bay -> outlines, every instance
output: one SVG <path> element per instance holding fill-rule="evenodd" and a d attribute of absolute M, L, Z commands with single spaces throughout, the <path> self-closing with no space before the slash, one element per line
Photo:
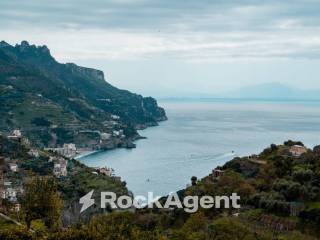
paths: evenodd
<path fill-rule="evenodd" d="M 189 183 L 192 176 L 203 177 L 207 175 L 217 166 L 222 165 L 236 156 L 242 156 L 260 152 L 272 143 L 279 144 L 289 139 L 303 141 L 308 147 L 312 147 L 320 143 L 320 102 L 275 101 L 231 100 L 212 99 L 202 100 L 185 100 L 181 99 L 160 101 L 159 104 L 167 110 L 168 121 L 161 122 L 159 126 L 140 131 L 141 135 L 148 138 L 136 142 L 137 149 L 118 149 L 92 154 L 79 159 L 88 166 L 101 167 L 112 167 L 117 175 L 127 182 L 128 189 L 136 195 L 142 195 L 147 196 L 147 192 L 151 191 L 156 195 L 161 196 L 183 188 Z"/>

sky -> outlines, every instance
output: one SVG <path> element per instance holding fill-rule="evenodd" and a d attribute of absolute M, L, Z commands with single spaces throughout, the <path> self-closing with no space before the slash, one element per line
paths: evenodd
<path fill-rule="evenodd" d="M 159 97 L 214 96 L 246 86 L 268 83 L 280 83 L 302 89 L 320 89 L 320 23 L 320 0 L 268 0 L 264 1 L 244 0 L 99 0 L 57 0 L 53 1 L 39 0 L 0 0 L 0 38 L 11 44 L 15 44 L 25 40 L 32 44 L 48 46 L 53 56 L 60 62 L 73 62 L 80 65 L 104 70 L 107 81 L 118 87 L 146 95 Z"/>

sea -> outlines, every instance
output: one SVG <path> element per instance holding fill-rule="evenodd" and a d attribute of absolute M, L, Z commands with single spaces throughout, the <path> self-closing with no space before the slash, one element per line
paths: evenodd
<path fill-rule="evenodd" d="M 151 127 L 138 132 L 148 138 L 136 141 L 136 149 L 118 149 L 94 153 L 80 158 L 79 160 L 89 166 L 96 167 L 110 167 L 114 169 L 116 175 L 126 182 L 128 188 L 135 196 L 140 195 L 147 196 L 147 192 L 152 192 L 156 196 L 163 196 L 186 187 L 193 175 L 199 178 L 206 176 L 215 168 L 222 165 L 237 156 L 243 156 L 260 153 L 264 149 L 273 143 L 280 144 L 289 139 L 302 141 L 307 147 L 312 148 L 320 143 L 320 101 L 290 101 L 219 99 L 201 99 L 197 100 L 183 99 L 169 99 L 159 101 L 159 105 L 165 108 L 169 120 L 160 123 L 158 127 Z"/>

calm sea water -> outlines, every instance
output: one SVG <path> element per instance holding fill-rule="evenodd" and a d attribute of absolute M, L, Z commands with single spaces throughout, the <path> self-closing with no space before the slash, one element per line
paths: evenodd
<path fill-rule="evenodd" d="M 192 176 L 202 177 L 208 175 L 215 166 L 222 165 L 235 156 L 241 156 L 260 152 L 272 143 L 281 143 L 288 139 L 299 140 L 303 141 L 308 147 L 312 147 L 320 143 L 320 102 L 297 102 L 227 101 L 209 100 L 211 101 L 164 101 L 159 104 L 166 109 L 169 120 L 161 123 L 158 127 L 149 128 L 140 132 L 140 134 L 147 137 L 147 139 L 137 141 L 137 149 L 119 149 L 98 153 L 79 159 L 84 163 L 90 166 L 106 166 L 114 168 L 116 174 L 122 177 L 127 183 L 128 188 L 136 195 L 145 195 L 149 190 L 158 195 L 164 195 L 183 188 L 189 183 Z"/>

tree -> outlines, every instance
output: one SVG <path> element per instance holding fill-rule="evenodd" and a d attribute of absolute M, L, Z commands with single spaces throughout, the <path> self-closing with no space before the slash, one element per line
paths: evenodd
<path fill-rule="evenodd" d="M 303 146 L 305 145 L 301 142 L 299 141 L 295 141 L 289 140 L 285 142 L 284 143 L 285 146 L 289 146 L 290 147 L 296 145 Z"/>
<path fill-rule="evenodd" d="M 298 169 L 293 172 L 293 176 L 294 180 L 295 180 L 302 184 L 306 182 L 308 182 L 313 178 L 314 174 L 312 170 L 306 169 L 308 170 L 302 169 Z"/>
<path fill-rule="evenodd" d="M 205 216 L 202 212 L 198 212 L 196 213 L 191 215 L 184 225 L 183 228 L 184 231 L 189 232 L 202 231 L 206 231 L 207 229 L 207 220 Z"/>
<path fill-rule="evenodd" d="M 128 240 L 126 239 L 135 240 L 162 240 L 161 233 L 156 230 L 144 230 L 136 224 L 136 215 L 130 212 L 115 212 L 107 215 L 98 215 L 91 219 L 91 220 L 87 227 L 89 239 L 102 240 L 115 240 L 113 239 L 122 240 Z"/>
<path fill-rule="evenodd" d="M 22 206 L 23 210 L 25 214 L 25 220 L 29 229 L 32 221 L 33 220 L 40 219 L 44 221 L 45 226 L 50 229 L 53 229 L 59 227 L 61 223 L 61 211 L 63 207 L 63 203 L 57 190 L 57 186 L 54 178 L 50 177 L 33 177 L 26 185 L 26 189 L 24 199 Z"/>
<path fill-rule="evenodd" d="M 179 240 L 181 239 L 188 240 L 205 240 L 207 235 L 207 228 L 208 230 L 207 224 L 207 220 L 205 216 L 202 212 L 197 212 L 199 213 L 192 214 L 184 224 L 181 228 L 177 229 L 173 232 L 173 236 L 169 239 L 175 240 Z"/>
<path fill-rule="evenodd" d="M 197 181 L 197 177 L 196 176 L 192 176 L 191 179 L 192 186 L 195 186 Z"/>
<path fill-rule="evenodd" d="M 276 182 L 275 182 L 273 187 L 274 189 L 275 190 L 280 193 L 284 195 L 287 201 L 295 201 L 304 199 L 308 197 L 308 193 L 306 187 L 302 185 L 297 182 L 282 179 Z"/>
<path fill-rule="evenodd" d="M 233 193 L 238 193 L 242 195 L 240 196 L 246 198 L 254 193 L 254 188 L 247 182 L 245 180 L 241 175 L 241 174 L 231 171 L 227 171 L 223 176 L 221 176 L 217 184 L 217 191 L 218 189 L 220 195 L 230 195 Z"/>
<path fill-rule="evenodd" d="M 32 233 L 30 232 L 26 229 L 22 227 L 16 226 L 6 229 L 0 229 L 0 239 L 3 240 L 33 240 Z"/>
<path fill-rule="evenodd" d="M 43 117 L 37 117 L 33 119 L 32 119 L 31 123 L 37 126 L 49 127 L 51 124 L 51 122 L 45 118 Z"/>
<path fill-rule="evenodd" d="M 228 218 L 220 218 L 213 222 L 213 224 L 210 239 L 221 240 L 231 239 L 236 240 L 251 240 L 255 239 L 255 238 L 252 232 L 244 225 L 238 221 L 234 219 Z"/>
<path fill-rule="evenodd" d="M 284 240 L 302 240 L 300 239 L 309 240 L 315 240 L 315 238 L 301 233 L 302 232 L 294 231 L 293 231 L 279 237 L 279 239 Z"/>
<path fill-rule="evenodd" d="M 282 177 L 286 175 L 291 175 L 292 171 L 293 163 L 292 159 L 283 157 L 284 156 L 277 156 L 273 158 L 273 160 L 276 171 L 277 176 L 281 178 Z"/>
<path fill-rule="evenodd" d="M 273 152 L 278 150 L 278 148 L 276 144 L 271 144 L 270 147 L 272 151 Z"/>

